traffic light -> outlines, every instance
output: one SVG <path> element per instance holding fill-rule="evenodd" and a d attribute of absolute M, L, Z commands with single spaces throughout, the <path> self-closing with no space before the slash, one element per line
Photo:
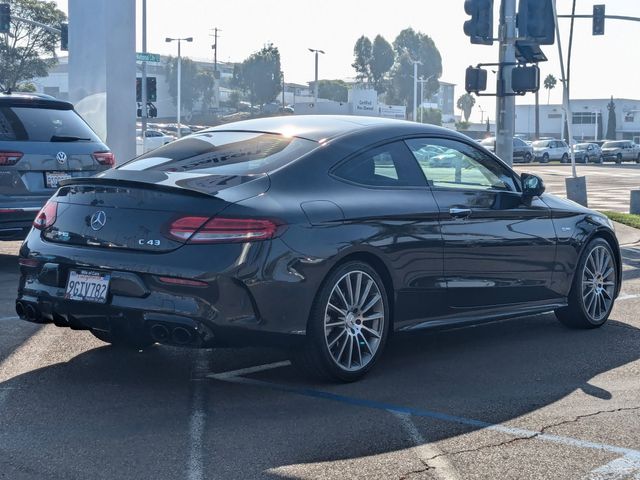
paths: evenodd
<path fill-rule="evenodd" d="M 511 85 L 513 92 L 518 93 L 535 92 L 539 90 L 540 80 L 540 72 L 538 66 L 527 66 L 523 67 L 513 68 L 512 73 Z"/>
<path fill-rule="evenodd" d="M 465 34 L 469 36 L 472 44 L 493 45 L 493 0 L 465 0 L 464 7 L 466 13 L 472 17 L 465 22 L 463 28 Z"/>
<path fill-rule="evenodd" d="M 517 24 L 519 33 L 519 37 L 525 37 L 533 40 L 542 45 L 552 45 L 555 41 L 555 22 L 553 6 L 553 0 L 519 0 L 519 5 L 517 19 Z"/>
<path fill-rule="evenodd" d="M 465 80 L 465 90 L 469 93 L 478 93 L 487 89 L 487 71 L 481 68 L 475 68 L 470 66 L 466 69 Z"/>
<path fill-rule="evenodd" d="M 593 10 L 592 35 L 604 35 L 605 25 L 605 7 L 604 3 L 599 5 L 593 5 Z"/>
<path fill-rule="evenodd" d="M 63 51 L 68 51 L 68 39 L 69 41 L 68 32 L 68 24 L 63 22 L 60 26 L 61 38 L 60 45 L 60 49 Z"/>
<path fill-rule="evenodd" d="M 5 34 L 10 32 L 10 22 L 11 18 L 10 9 L 10 5 L 6 3 L 2 3 L 0 6 L 0 33 L 5 33 Z"/>
<path fill-rule="evenodd" d="M 157 86 L 156 77 L 147 77 L 147 102 L 157 102 Z M 139 76 L 136 79 L 136 102 L 142 102 L 142 80 Z"/>

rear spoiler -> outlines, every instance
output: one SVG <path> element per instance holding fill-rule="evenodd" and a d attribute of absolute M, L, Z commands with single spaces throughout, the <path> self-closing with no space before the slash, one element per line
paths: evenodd
<path fill-rule="evenodd" d="M 173 193 L 177 191 L 196 197 L 218 197 L 221 192 L 235 186 L 251 183 L 256 189 L 256 194 L 264 192 L 270 187 L 270 180 L 267 174 L 251 175 L 187 175 L 176 173 L 156 171 L 136 171 L 130 170 L 124 171 L 115 169 L 104 172 L 94 177 L 77 177 L 61 181 L 59 186 L 63 187 L 87 185 L 97 185 L 113 187 L 123 187 L 142 188 Z"/>

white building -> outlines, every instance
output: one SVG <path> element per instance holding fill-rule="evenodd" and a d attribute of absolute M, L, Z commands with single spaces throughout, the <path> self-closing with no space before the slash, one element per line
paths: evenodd
<path fill-rule="evenodd" d="M 610 99 L 576 99 L 571 101 L 572 121 L 572 133 L 576 141 L 602 139 L 600 133 L 606 138 L 609 111 L 606 105 L 610 104 Z M 640 100 L 620 98 L 614 98 L 616 121 L 616 139 L 629 139 L 640 143 Z M 541 104 L 539 118 L 541 137 L 548 137 L 563 138 L 564 115 L 562 106 L 558 104 Z M 516 105 L 516 133 L 525 135 L 530 138 L 535 137 L 535 105 Z"/>

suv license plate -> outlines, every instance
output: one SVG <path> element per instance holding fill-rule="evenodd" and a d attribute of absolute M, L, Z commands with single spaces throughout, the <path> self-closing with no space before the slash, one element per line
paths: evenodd
<path fill-rule="evenodd" d="M 97 303 L 106 303 L 110 279 L 110 274 L 90 271 L 79 271 L 71 270 L 66 288 L 65 299 Z"/>
<path fill-rule="evenodd" d="M 71 174 L 63 172 L 45 172 L 45 184 L 46 188 L 58 188 L 60 182 L 68 179 L 73 178 Z"/>

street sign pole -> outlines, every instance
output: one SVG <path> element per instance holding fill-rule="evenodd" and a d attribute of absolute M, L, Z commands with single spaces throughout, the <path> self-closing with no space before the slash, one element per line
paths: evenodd
<path fill-rule="evenodd" d="M 500 66 L 498 71 L 497 100 L 496 110 L 497 114 L 496 125 L 496 155 L 510 165 L 513 165 L 513 138 L 515 131 L 515 97 L 508 94 L 513 94 L 511 87 L 511 73 L 516 62 L 515 42 L 516 36 L 516 0 L 502 0 L 500 11 L 500 24 L 499 31 L 500 47 L 499 58 Z"/>
<path fill-rule="evenodd" d="M 147 64 L 146 60 L 142 62 L 141 89 L 141 96 L 142 104 L 141 113 L 142 117 L 141 121 L 142 125 L 141 132 L 142 130 L 142 153 L 144 154 L 146 150 L 146 137 L 148 113 L 147 69 L 146 71 Z M 147 4 L 146 0 L 142 0 L 142 50 L 143 54 L 147 54 L 147 10 L 146 8 Z"/>

